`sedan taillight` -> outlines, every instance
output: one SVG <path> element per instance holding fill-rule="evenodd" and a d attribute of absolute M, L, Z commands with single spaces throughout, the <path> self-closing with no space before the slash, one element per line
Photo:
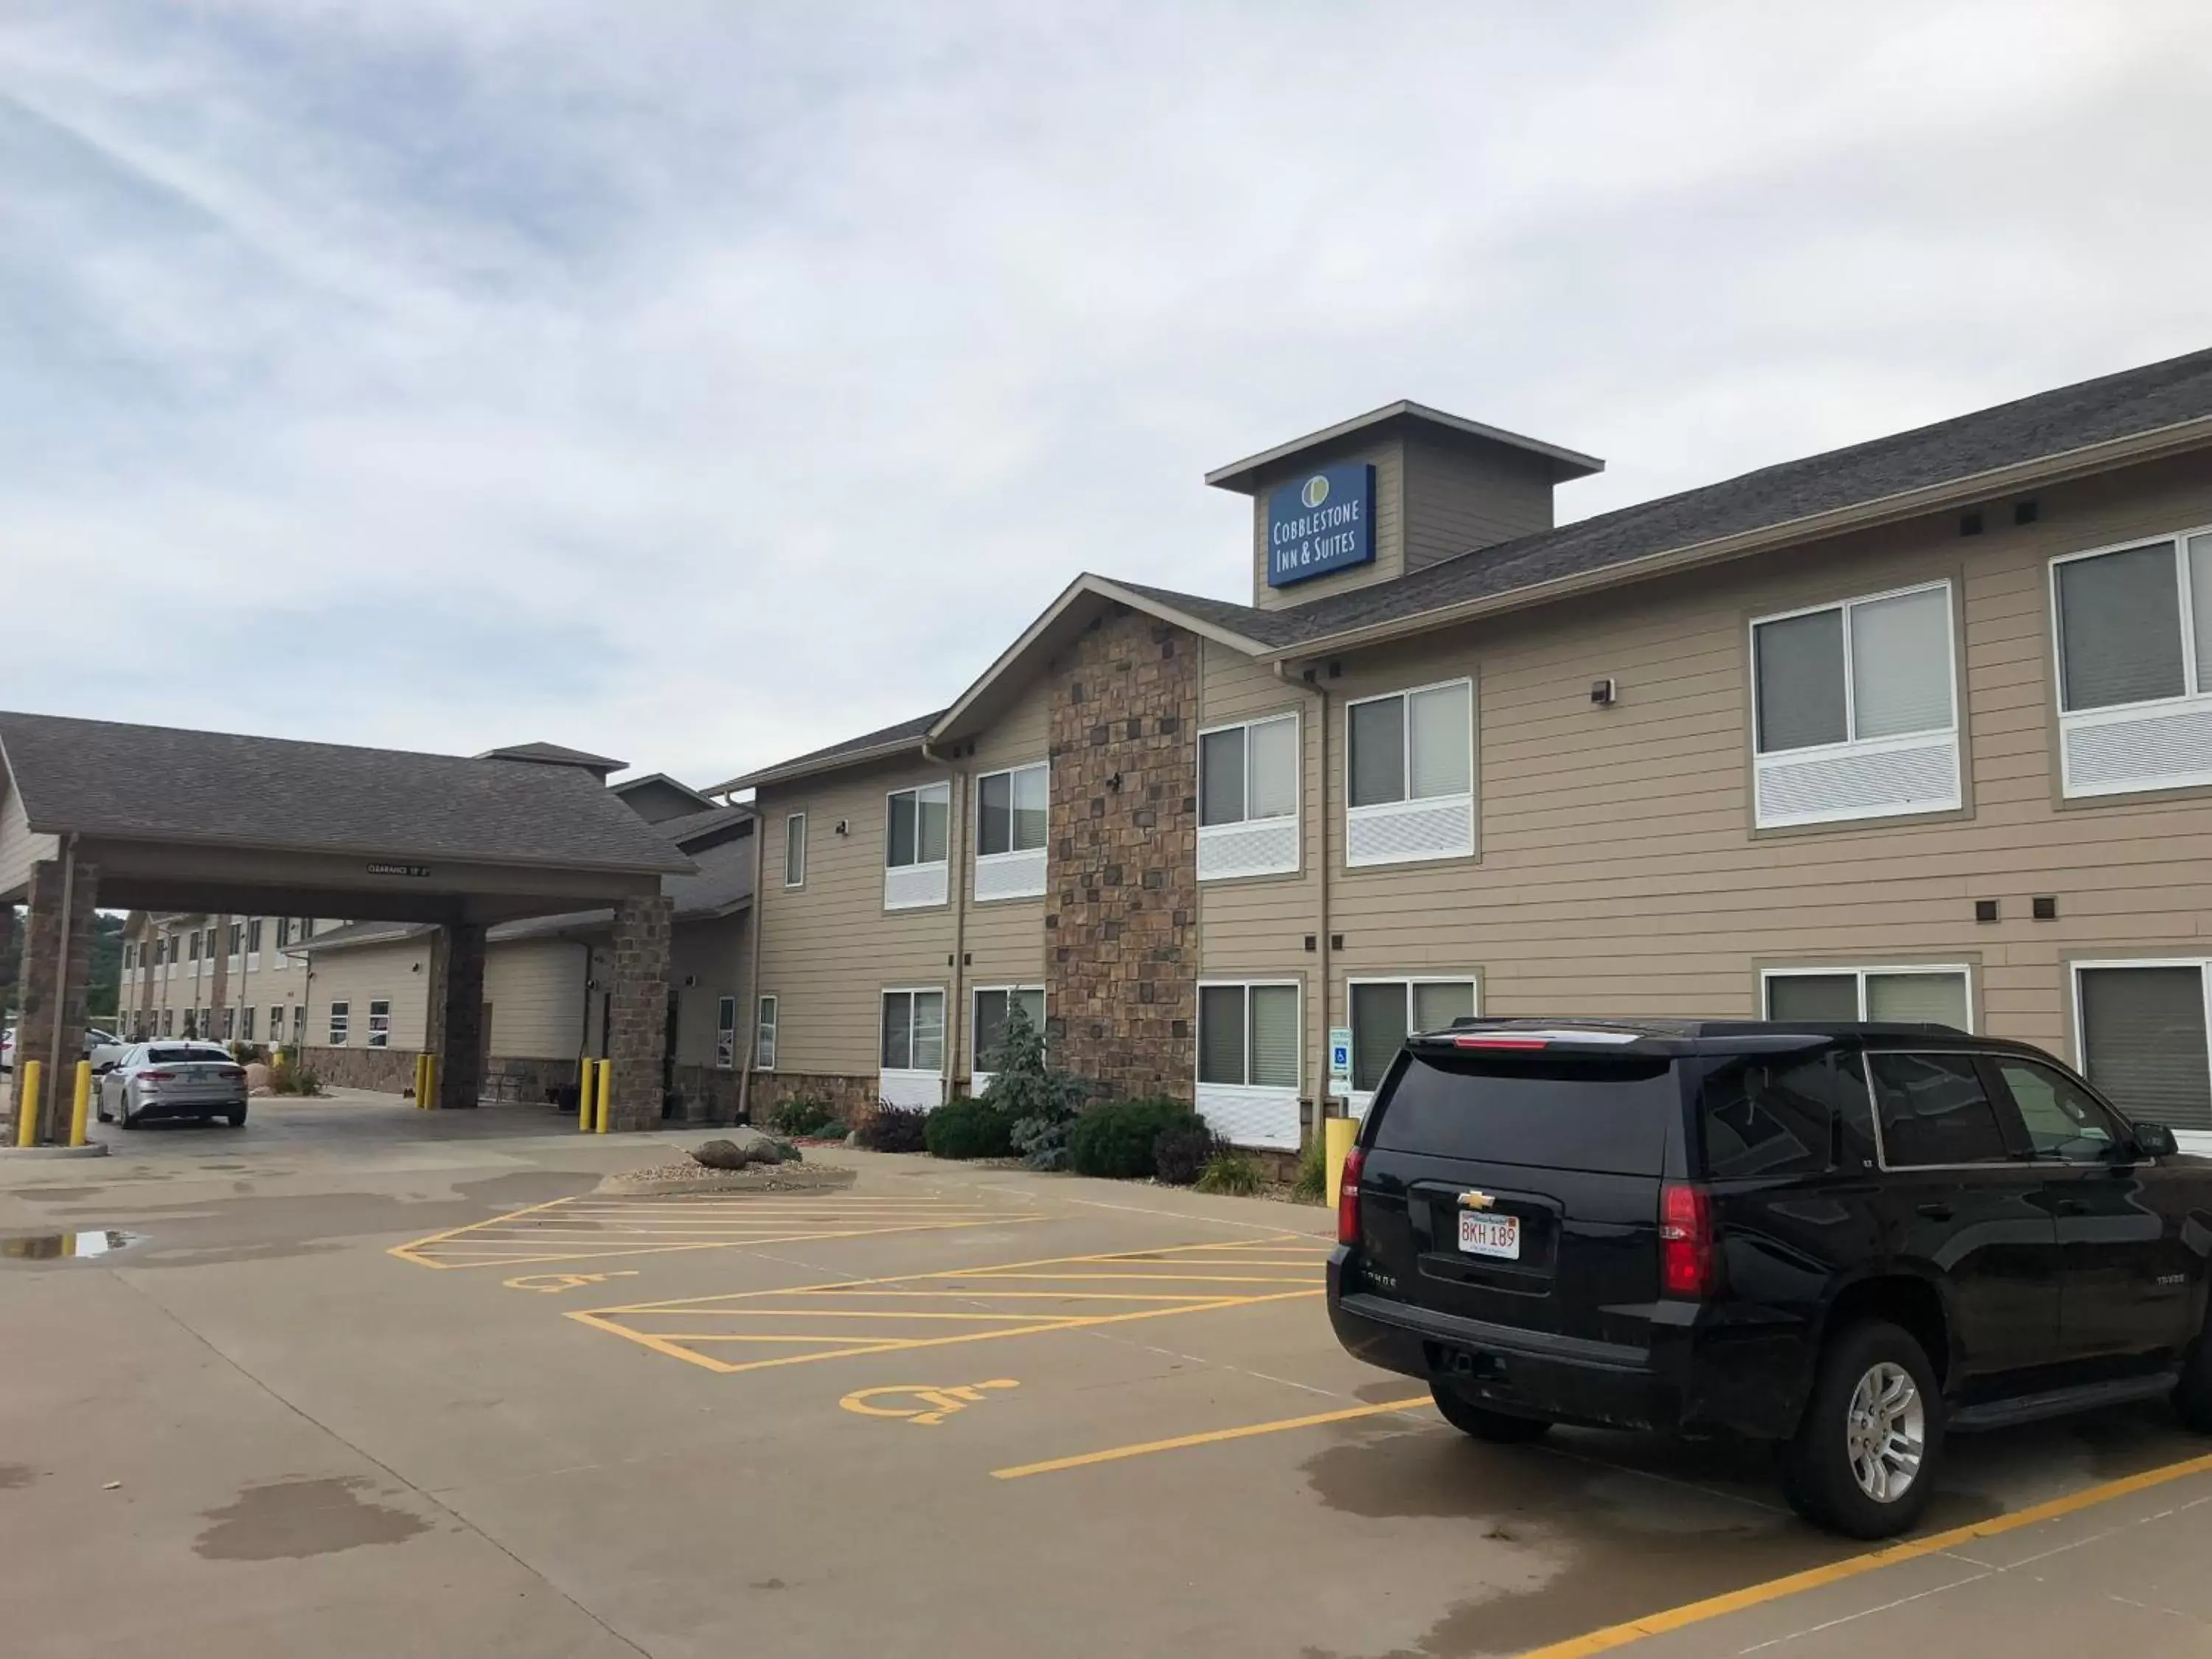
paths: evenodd
<path fill-rule="evenodd" d="M 137 1079 L 141 1082 L 169 1082 L 176 1080 L 176 1074 L 164 1071 L 150 1071 L 139 1073 Z"/>

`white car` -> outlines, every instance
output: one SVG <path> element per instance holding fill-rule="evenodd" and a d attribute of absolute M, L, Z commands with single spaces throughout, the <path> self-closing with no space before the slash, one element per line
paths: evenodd
<path fill-rule="evenodd" d="M 92 1060 L 96 1071 L 118 1059 L 130 1045 L 114 1033 L 101 1028 L 88 1027 L 84 1032 L 82 1057 Z M 13 1072 L 17 1030 L 10 1027 L 0 1031 L 0 1072 Z"/>
<path fill-rule="evenodd" d="M 247 1116 L 247 1085 L 245 1071 L 220 1043 L 192 1040 L 174 1040 L 131 1045 L 118 1063 L 99 1080 L 96 1113 L 101 1121 L 117 1121 L 126 1130 L 155 1118 L 208 1119 L 222 1115 L 232 1127 L 243 1127 Z"/>

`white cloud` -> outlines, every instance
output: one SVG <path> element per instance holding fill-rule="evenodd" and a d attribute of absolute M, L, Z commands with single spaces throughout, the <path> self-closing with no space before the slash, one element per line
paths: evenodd
<path fill-rule="evenodd" d="M 475 0 L 105 5 L 58 0 L 0 27 L 0 168 L 11 181 L 1 271 L 0 536 L 15 605 L 0 703 L 456 750 L 543 735 L 705 780 L 914 714 L 951 696 L 1080 568 L 1236 596 L 1246 580 L 1243 502 L 1201 488 L 1204 468 L 1401 394 L 1607 455 L 1612 470 L 1562 494 L 1573 515 L 2198 345 L 2212 236 L 2193 209 L 2212 142 L 2194 112 L 2212 18 L 2193 4 L 1626 5 L 1572 8 L 1158 6 L 1061 17 L 1048 8 L 489 5 Z M 69 601 L 84 634 L 22 629 L 40 599 Z"/>

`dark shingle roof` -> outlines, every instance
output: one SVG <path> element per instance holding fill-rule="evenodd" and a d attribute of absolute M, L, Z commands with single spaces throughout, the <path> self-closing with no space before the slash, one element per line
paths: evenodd
<path fill-rule="evenodd" d="M 0 713 L 0 750 L 34 830 L 155 840 L 650 873 L 689 873 L 691 861 L 582 769 L 276 739 L 19 713 Z"/>
<path fill-rule="evenodd" d="M 713 795 L 750 786 L 755 779 L 787 773 L 818 769 L 842 758 L 863 754 L 873 750 L 907 745 L 916 746 L 945 711 L 940 709 L 778 763 L 709 787 L 708 793 Z"/>
<path fill-rule="evenodd" d="M 578 767 L 604 775 L 625 768 L 629 763 L 540 740 L 493 749 L 474 757 L 480 759 L 500 759 Z"/>
<path fill-rule="evenodd" d="M 680 847 L 687 842 L 744 822 L 752 816 L 750 809 L 744 806 L 715 806 L 706 810 L 677 817 L 659 820 L 653 824 L 653 830 Z"/>

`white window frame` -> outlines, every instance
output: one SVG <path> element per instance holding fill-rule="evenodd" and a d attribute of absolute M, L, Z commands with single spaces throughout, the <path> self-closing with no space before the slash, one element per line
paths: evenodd
<path fill-rule="evenodd" d="M 969 838 L 974 867 L 974 896 L 978 903 L 1039 897 L 1047 892 L 1049 840 L 1050 762 L 1039 761 L 976 774 L 972 785 Z M 1036 848 L 1012 848 L 1002 853 L 986 854 L 975 848 L 981 831 L 981 792 L 985 779 L 1005 775 L 1009 781 L 1009 813 L 1012 814 L 1013 779 L 1030 771 L 1044 775 L 1048 816 L 1044 841 Z"/>
<path fill-rule="evenodd" d="M 1473 991 L 1473 1012 L 1480 1017 L 1483 1006 L 1481 975 L 1471 970 L 1459 973 L 1375 974 L 1346 978 L 1345 995 L 1346 1028 L 1352 1032 L 1352 1076 L 1356 1077 L 1358 1071 L 1358 1030 L 1353 1017 L 1353 989 L 1358 987 L 1382 984 L 1404 987 L 1407 1030 L 1412 1032 L 1413 988 L 1423 984 L 1470 985 Z M 1373 1101 L 1376 1091 L 1352 1089 L 1345 1093 L 1350 1116 L 1364 1119 Z"/>
<path fill-rule="evenodd" d="M 997 1073 L 982 1069 L 982 1057 L 980 1043 L 980 1000 L 983 994 L 1002 993 L 1008 995 L 1010 1012 L 1012 995 L 1031 991 L 1038 995 L 1042 1007 L 1047 988 L 1042 984 L 979 984 L 971 988 L 970 1018 L 966 1035 L 970 1048 L 969 1085 L 972 1092 L 979 1096 Z"/>
<path fill-rule="evenodd" d="M 2074 732 L 2180 714 L 2212 714 L 2212 689 L 2189 690 L 2201 684 L 2200 672 L 2212 672 L 2212 665 L 2198 663 L 2194 623 L 2196 600 L 2187 552 L 2190 539 L 2212 534 L 2212 524 L 2157 533 L 2052 557 L 2047 572 L 2053 702 L 2059 718 L 2059 762 L 2062 794 L 2072 799 L 2212 785 L 2212 767 L 2107 783 L 2081 785 L 2073 781 L 2068 737 Z M 2180 629 L 2185 688 L 2180 695 L 2075 711 L 2066 708 L 2059 570 L 2060 566 L 2154 546 L 2162 540 L 2171 544 L 2176 566 L 2177 624 Z"/>
<path fill-rule="evenodd" d="M 2081 998 L 2081 975 L 2085 970 L 2176 968 L 2193 968 L 2199 972 L 2201 991 L 2206 1000 L 2206 1028 L 2208 1046 L 2212 1046 L 2212 957 L 2161 956 L 2150 957 L 2069 960 L 2066 964 L 2071 1026 L 2071 1055 L 2074 1070 L 2094 1086 L 2097 1081 L 2089 1071 Z M 2200 1155 L 2212 1154 L 2212 1132 L 2175 1130 L 2177 1143 L 2181 1152 Z"/>
<path fill-rule="evenodd" d="M 1304 983 L 1295 978 L 1200 978 L 1194 1012 L 1194 1083 L 1196 1109 L 1220 1135 L 1237 1145 L 1295 1151 L 1302 1142 L 1302 1096 L 1306 1045 Z M 1288 1086 L 1202 1082 L 1203 1033 L 1199 1025 L 1206 989 L 1240 988 L 1244 994 L 1243 1017 L 1244 1074 L 1249 1079 L 1251 1066 L 1250 993 L 1256 988 L 1291 988 L 1296 994 L 1297 1030 L 1297 1078 Z"/>
<path fill-rule="evenodd" d="M 1959 962 L 1911 963 L 1881 963 L 1863 966 L 1854 963 L 1801 964 L 1762 968 L 1759 972 L 1759 1019 L 1771 1019 L 1769 986 L 1773 980 L 1785 978 L 1855 976 L 1859 1020 L 1868 1020 L 1867 979 L 1871 976 L 1951 975 L 1960 977 L 1965 981 L 1967 1034 L 1972 1035 L 1977 1030 L 1974 969 L 1971 963 Z"/>
<path fill-rule="evenodd" d="M 350 999 L 332 1000 L 329 1005 L 328 1034 L 331 1047 L 347 1046 L 350 1028 Z"/>
<path fill-rule="evenodd" d="M 1197 879 L 1208 882 L 1297 873 L 1302 866 L 1304 739 L 1301 709 L 1296 708 L 1202 727 L 1198 741 L 1200 821 L 1197 832 Z M 1254 729 L 1287 723 L 1292 730 L 1291 811 L 1260 818 L 1252 814 Z M 1205 738 L 1231 730 L 1243 732 L 1243 817 L 1212 823 L 1203 822 Z"/>
<path fill-rule="evenodd" d="M 1347 869 L 1472 858 L 1475 852 L 1476 802 L 1480 793 L 1477 768 L 1479 713 L 1473 676 L 1462 676 L 1347 700 L 1344 704 L 1342 781 L 1346 825 L 1345 860 Z M 1412 699 L 1419 694 L 1462 687 L 1468 700 L 1469 789 L 1462 793 L 1420 797 L 1413 796 L 1413 746 Z M 1407 709 L 1401 720 L 1401 759 L 1407 793 L 1395 801 L 1352 805 L 1353 757 L 1352 711 L 1356 708 L 1393 699 L 1403 700 Z M 1444 850 L 1389 854 L 1357 853 L 1352 846 L 1354 826 L 1447 809 L 1455 805 L 1465 807 L 1468 830 L 1463 841 Z"/>
<path fill-rule="evenodd" d="M 940 1066 L 933 1071 L 918 1067 L 891 1068 L 882 1066 L 884 1003 L 887 999 L 902 995 L 908 998 L 909 1056 L 911 1060 L 912 999 L 921 994 L 935 994 L 939 1000 L 941 1016 L 950 1016 L 945 986 L 937 985 L 896 985 L 881 987 L 876 1000 L 878 1019 L 876 1047 L 879 1098 L 889 1105 L 932 1109 L 943 1103 L 945 1080 L 949 1068 L 944 1061 L 950 1030 L 942 1030 L 940 1040 Z"/>
<path fill-rule="evenodd" d="M 808 854 L 808 816 L 805 811 L 787 814 L 786 821 L 784 887 L 787 890 L 794 890 L 803 889 L 805 884 Z M 793 854 L 797 853 L 798 877 L 794 880 L 792 874 Z"/>
<path fill-rule="evenodd" d="M 882 850 L 884 870 L 884 908 L 888 911 L 944 906 L 949 900 L 949 857 L 953 838 L 949 780 L 886 791 Z M 936 860 L 921 860 L 920 806 L 924 797 L 941 794 L 945 805 L 947 859 Z M 891 802 L 904 795 L 915 795 L 916 815 L 915 843 L 916 860 L 907 865 L 891 864 Z"/>
<path fill-rule="evenodd" d="M 754 1070 L 771 1073 L 776 1069 L 778 1041 L 780 1033 L 780 999 L 776 994 L 766 994 L 756 997 L 756 1018 Z M 880 1054 L 880 1031 L 878 1048 Z"/>
<path fill-rule="evenodd" d="M 250 918 L 246 924 L 246 967 L 248 971 L 258 971 L 260 963 L 260 947 L 263 931 L 263 923 L 261 918 Z"/>
<path fill-rule="evenodd" d="M 392 1025 L 391 999 L 371 999 L 368 1005 L 366 1044 L 369 1048 L 389 1048 Z M 380 1006 L 383 1011 L 380 1015 Z"/>
<path fill-rule="evenodd" d="M 268 1011 L 267 1040 L 272 1044 L 278 1044 L 283 1041 L 285 1034 L 285 1006 L 281 1005 L 270 1005 Z"/>
<path fill-rule="evenodd" d="M 1957 810 L 1963 805 L 1964 759 L 1960 716 L 1961 694 L 1958 670 L 1960 624 L 1953 582 L 1947 577 L 1758 616 L 1747 625 L 1754 824 L 1761 829 L 1851 822 Z M 1939 591 L 1944 595 L 1946 613 L 1947 677 L 1951 709 L 1948 726 L 1894 736 L 1861 739 L 1855 735 L 1857 719 L 1852 646 L 1853 610 L 1879 602 Z M 1842 613 L 1843 698 L 1847 736 L 1842 742 L 1770 751 L 1760 747 L 1759 679 L 1759 629 L 1764 626 L 1832 611 Z M 1892 805 L 1851 806 L 1788 812 L 1770 812 L 1765 808 L 1759 785 L 1765 774 L 1811 763 L 1928 751 L 1947 742 L 1951 750 L 1951 787 L 1947 795 L 1933 802 L 1916 800 Z"/>

